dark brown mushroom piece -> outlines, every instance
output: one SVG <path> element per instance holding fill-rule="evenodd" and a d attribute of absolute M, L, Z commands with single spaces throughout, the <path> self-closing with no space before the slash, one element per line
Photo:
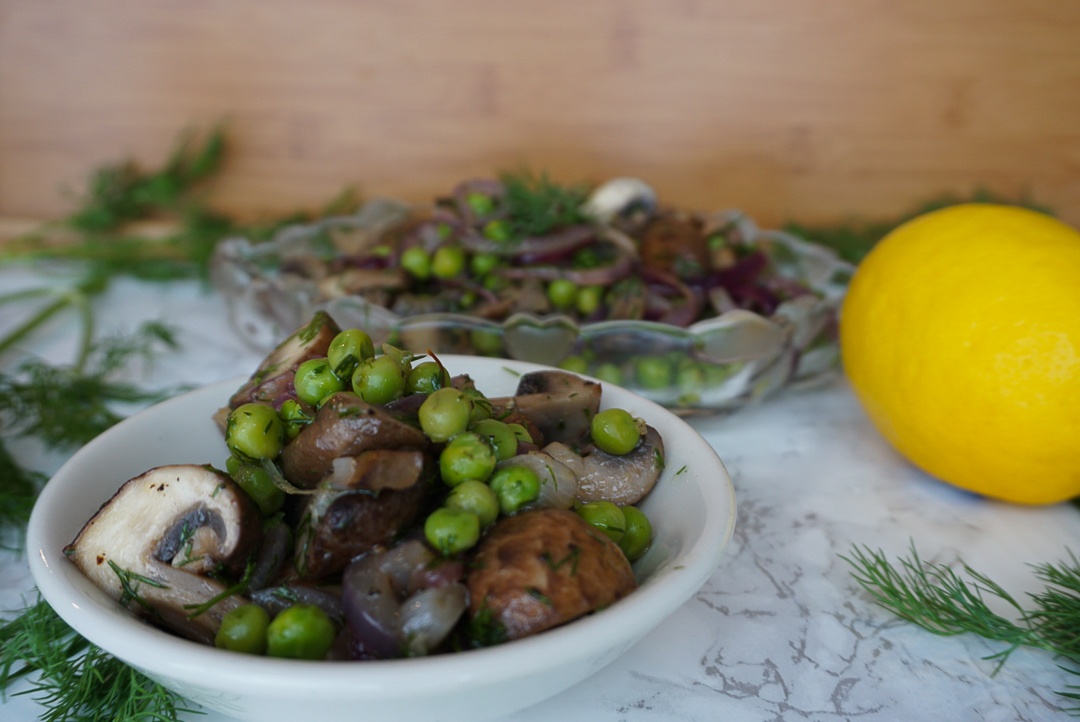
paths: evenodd
<path fill-rule="evenodd" d="M 331 342 L 341 329 L 327 313 L 320 311 L 315 313 L 310 321 L 290 335 L 267 356 L 252 375 L 229 399 L 229 408 L 234 409 L 245 403 L 252 402 L 268 403 L 278 409 L 284 400 L 295 397 L 293 381 L 297 368 L 306 360 L 326 356 Z"/>
<path fill-rule="evenodd" d="M 510 640 L 522 638 L 560 625 L 609 606 L 636 589 L 636 582 L 629 562 L 615 543 L 571 511 L 559 509 L 541 509 L 503 518 L 491 527 L 476 549 L 468 567 L 472 570 L 467 579 L 471 617 L 475 625 L 490 625 L 493 638 Z"/>
<path fill-rule="evenodd" d="M 545 442 L 560 442 L 575 446 L 585 443 L 590 435 L 591 421 L 599 409 L 602 389 L 600 384 L 569 372 L 550 370 L 527 373 L 521 377 L 515 395 L 491 400 L 495 417 L 500 418 L 509 414 L 518 414 L 526 418 L 539 429 Z"/>
<path fill-rule="evenodd" d="M 256 505 L 227 475 L 203 465 L 175 465 L 158 467 L 126 482 L 86 524 L 64 552 L 89 580 L 126 608 L 189 639 L 212 644 L 223 615 L 247 601 L 244 597 L 228 594 L 228 586 L 217 578 L 221 571 L 239 577 L 261 544 L 262 530 L 261 516 Z"/>
<path fill-rule="evenodd" d="M 334 469 L 312 494 L 292 496 L 301 505 L 293 563 L 296 574 L 304 580 L 319 580 L 342 571 L 352 560 L 377 546 L 389 543 L 414 524 L 428 507 L 437 473 L 435 461 L 427 451 L 398 449 L 388 450 L 377 449 L 364 452 L 355 457 L 342 457 L 333 464 Z"/>
<path fill-rule="evenodd" d="M 571 467 L 578 476 L 577 499 L 581 502 L 607 500 L 621 506 L 636 504 L 648 495 L 658 480 L 665 466 L 663 441 L 659 431 L 649 425 L 635 449 L 624 455 L 613 455 L 593 446 L 586 455 L 580 457 L 580 463 L 574 464 L 565 451 L 546 447 L 545 451 Z"/>
<path fill-rule="evenodd" d="M 289 482 L 303 489 L 311 489 L 332 473 L 335 460 L 344 457 L 355 457 L 368 450 L 385 449 L 424 450 L 431 443 L 420 429 L 402 420 L 385 408 L 367 403 L 356 394 L 349 392 L 338 392 L 326 399 L 309 425 L 284 447 L 281 456 L 282 473 Z"/>

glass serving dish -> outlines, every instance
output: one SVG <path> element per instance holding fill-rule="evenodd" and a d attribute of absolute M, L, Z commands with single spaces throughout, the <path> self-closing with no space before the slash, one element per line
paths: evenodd
<path fill-rule="evenodd" d="M 695 281 L 680 279 L 676 262 L 663 272 L 636 267 L 622 269 L 621 299 L 612 302 L 615 285 L 596 284 L 605 300 L 598 309 L 553 309 L 542 294 L 522 293 L 495 313 L 475 299 L 484 289 L 446 282 L 428 296 L 400 293 L 403 254 L 395 250 L 377 270 L 349 261 L 399 244 L 406 235 L 432 250 L 441 240 L 418 241 L 417 227 L 437 225 L 445 207 L 412 205 L 390 199 L 372 199 L 352 214 L 284 228 L 267 242 L 238 237 L 220 243 L 211 266 L 211 282 L 226 300 L 231 323 L 244 341 L 266 351 L 322 309 L 344 327 L 364 328 L 377 344 L 386 342 L 416 353 L 449 353 L 500 357 L 568 368 L 629 389 L 682 415 L 729 413 L 787 387 L 817 384 L 838 373 L 837 321 L 839 306 L 853 267 L 827 249 L 781 231 L 762 229 L 739 210 L 698 213 L 660 209 L 651 187 L 636 179 L 614 179 L 592 190 L 581 207 L 596 243 L 618 246 L 612 267 L 628 256 L 639 264 L 644 229 L 665 215 L 677 227 L 707 228 L 709 257 L 727 253 L 729 268 L 709 272 L 712 279 L 728 274 L 745 280 L 745 267 L 752 265 L 754 282 L 738 300 L 723 287 L 698 288 Z M 579 289 L 597 274 L 574 275 L 567 259 L 528 260 L 499 281 L 504 289 L 546 288 L 556 276 L 570 277 Z M 678 247 L 661 247 L 665 262 L 682 253 Z M 697 311 L 691 316 L 684 312 L 688 298 Z M 658 303 L 665 304 L 662 312 L 647 310 Z M 657 284 L 665 285 L 656 301 Z"/>

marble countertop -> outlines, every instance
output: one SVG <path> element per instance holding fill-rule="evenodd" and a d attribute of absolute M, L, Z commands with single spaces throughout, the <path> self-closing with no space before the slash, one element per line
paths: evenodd
<path fill-rule="evenodd" d="M 1018 598 L 1041 587 L 1030 564 L 1063 560 L 1080 538 L 1080 510 L 1070 504 L 1031 509 L 987 501 L 950 488 L 918 472 L 897 456 L 869 424 L 846 384 L 840 380 L 820 389 L 789 392 L 728 417 L 694 419 L 693 426 L 715 447 L 731 474 L 738 498 L 738 522 L 720 568 L 695 596 L 625 655 L 585 682 L 556 697 L 513 715 L 507 722 L 586 719 L 594 722 L 725 719 L 731 722 L 777 720 L 1041 720 L 1069 718 L 1055 692 L 1080 683 L 1044 652 L 1019 649 L 1000 667 L 990 658 L 1004 647 L 973 636 L 938 637 L 902 621 L 872 603 L 855 583 L 842 556 L 863 544 L 893 557 L 907 554 L 913 542 L 922 558 L 949 564 L 961 559 L 994 579 Z M 177 329 L 181 349 L 136 372 L 139 381 L 151 386 L 200 385 L 249 373 L 262 356 L 231 337 L 221 300 L 195 282 L 152 286 L 121 281 L 97 302 L 102 333 L 124 333 L 144 321 L 164 321 Z M 6 617 L 34 595 L 23 554 L 0 550 L 0 609 Z M 30 339 L 23 351 L 64 363 L 73 357 L 75 317 L 61 317 Z M 10 722 L 37 719 L 41 711 L 20 682 L 0 703 L 0 718 Z M 64 461 L 25 442 L 12 449 L 23 463 L 46 472 Z M 0 287 L 9 292 L 43 279 L 5 269 L 0 274 Z M 14 306 L 0 312 L 0 335 L 12 327 L 19 317 Z M 8 371 L 19 358 L 12 352 L 0 359 L 0 368 Z M 190 718 L 220 722 L 214 713 Z"/>

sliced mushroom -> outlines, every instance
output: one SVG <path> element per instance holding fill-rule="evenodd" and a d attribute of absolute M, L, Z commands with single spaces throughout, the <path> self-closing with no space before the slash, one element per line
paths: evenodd
<path fill-rule="evenodd" d="M 578 474 L 578 500 L 582 502 L 608 500 L 621 506 L 635 504 L 642 499 L 652 490 L 664 468 L 664 448 L 663 441 L 658 431 L 650 426 L 634 450 L 624 455 L 612 455 L 594 447 L 589 453 L 582 457 L 580 466 L 575 468 Z"/>
<path fill-rule="evenodd" d="M 583 444 L 589 438 L 591 421 L 599 409 L 601 394 L 601 384 L 568 372 L 551 370 L 528 373 L 521 377 L 514 397 L 490 400 L 498 418 L 515 412 L 526 418 L 539 429 L 546 443 L 555 441 L 573 445 Z"/>
<path fill-rule="evenodd" d="M 313 358 L 325 356 L 332 340 L 341 329 L 327 313 L 320 311 L 315 313 L 311 320 L 288 337 L 267 356 L 247 382 L 238 389 L 229 400 L 229 408 L 234 409 L 247 402 L 264 402 L 279 407 L 282 401 L 294 394 L 293 380 L 296 370 L 303 362 Z"/>
<path fill-rule="evenodd" d="M 467 579 L 471 617 L 475 624 L 491 623 L 494 638 L 517 639 L 546 630 L 608 606 L 635 589 L 636 583 L 630 564 L 618 546 L 572 511 L 557 509 L 540 509 L 502 518 L 490 529 L 478 546 L 469 566 L 472 570 Z"/>
<path fill-rule="evenodd" d="M 299 435 L 285 446 L 281 456 L 282 473 L 287 480 L 298 487 L 310 489 L 332 473 L 335 459 L 358 455 L 370 449 L 397 449 L 414 450 L 427 448 L 429 441 L 420 429 L 399 419 L 383 407 L 369 404 L 352 392 L 338 392 L 325 400 L 312 421 Z"/>
<path fill-rule="evenodd" d="M 578 481 L 577 473 L 547 452 L 546 450 L 533 450 L 517 454 L 498 463 L 497 468 L 503 468 L 513 466 L 521 466 L 531 469 L 540 481 L 540 494 L 536 500 L 528 504 L 526 508 L 570 508 L 577 501 Z M 560 444 L 553 444 L 559 446 L 567 447 Z"/>
<path fill-rule="evenodd" d="M 303 507 L 297 527 L 297 540 L 293 566 L 301 579 L 318 580 L 343 570 L 352 559 L 379 545 L 388 543 L 414 523 L 426 508 L 433 489 L 436 467 L 434 460 L 427 452 L 418 450 L 373 450 L 362 453 L 348 465 L 361 473 L 332 475 L 313 493 L 302 498 Z"/>
<path fill-rule="evenodd" d="M 256 505 L 228 476 L 209 467 L 197 465 L 174 465 L 155 468 L 126 482 L 109 501 L 100 508 L 65 549 L 65 553 L 90 580 L 125 607 L 193 640 L 212 643 L 222 616 L 245 601 L 241 596 L 229 595 L 225 583 L 207 575 L 221 570 L 239 576 L 262 542 L 261 516 Z"/>

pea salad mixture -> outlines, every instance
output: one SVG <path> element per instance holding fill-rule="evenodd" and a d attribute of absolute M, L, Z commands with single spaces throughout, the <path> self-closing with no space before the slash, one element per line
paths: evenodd
<path fill-rule="evenodd" d="M 286 658 L 371 660 L 445 653 L 501 643 L 535 634 L 608 607 L 637 588 L 632 565 L 650 546 L 653 528 L 638 504 L 654 487 L 664 467 L 664 443 L 657 430 L 622 408 L 601 408 L 602 384 L 559 369 L 522 374 L 514 396 L 488 398 L 468 375 L 451 375 L 435 354 L 416 355 L 385 343 L 379 351 L 362 329 L 343 329 L 321 311 L 273 350 L 215 417 L 230 453 L 225 470 L 198 464 L 162 465 L 124 483 L 64 550 L 87 577 L 128 610 L 180 636 L 233 651 Z"/>

